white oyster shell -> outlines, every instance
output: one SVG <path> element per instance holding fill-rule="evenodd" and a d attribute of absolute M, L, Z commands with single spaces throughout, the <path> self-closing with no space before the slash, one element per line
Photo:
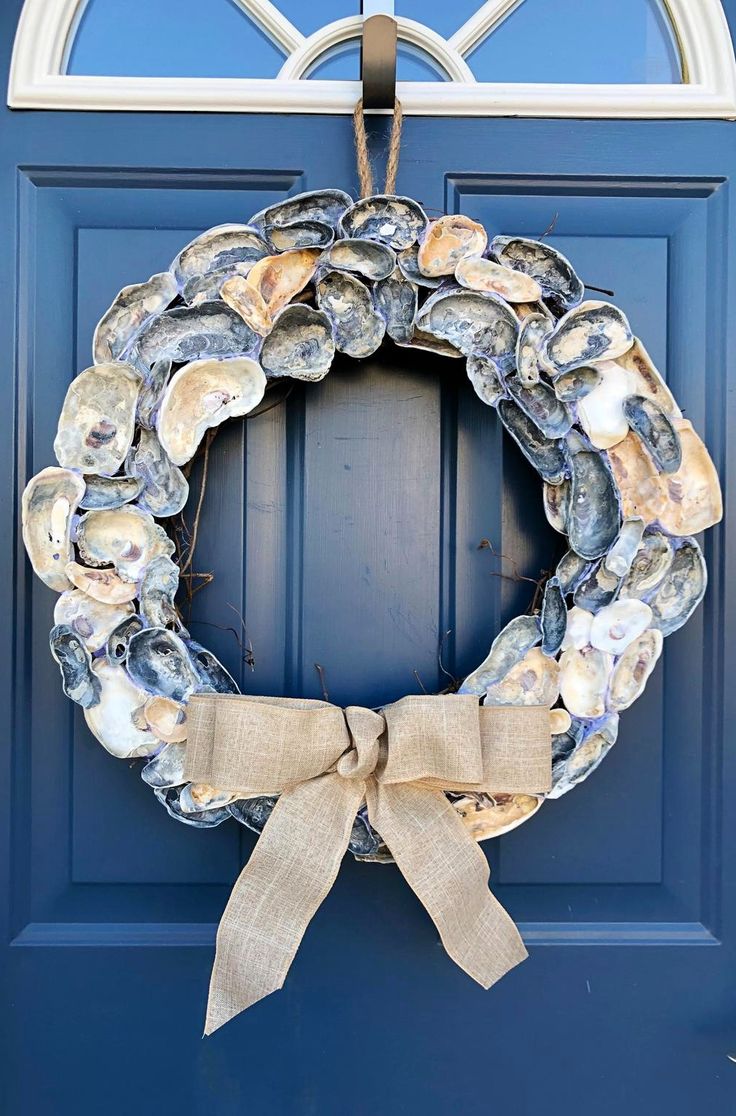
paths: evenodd
<path fill-rule="evenodd" d="M 593 613 L 576 605 L 568 610 L 566 631 L 562 644 L 563 651 L 573 648 L 579 650 L 589 645 L 590 641 L 591 626 L 593 621 Z"/>
<path fill-rule="evenodd" d="M 600 375 L 600 381 L 589 393 L 578 400 L 578 415 L 580 423 L 593 445 L 598 448 L 607 449 L 623 440 L 629 432 L 629 425 L 623 409 L 624 400 L 636 392 L 636 377 L 614 361 L 602 361 L 595 365 Z"/>
<path fill-rule="evenodd" d="M 84 481 L 78 474 L 62 468 L 48 467 L 32 478 L 25 487 L 22 498 L 22 533 L 25 546 L 35 573 L 50 588 L 60 593 L 71 586 L 65 568 L 73 556 L 70 534 L 73 516 L 85 491 Z"/>
<path fill-rule="evenodd" d="M 112 361 L 124 354 L 139 331 L 150 318 L 164 310 L 177 294 L 177 282 L 172 272 L 162 272 L 152 276 L 145 282 L 124 287 L 117 295 L 97 325 L 93 340 L 93 359 L 96 364 Z"/>
<path fill-rule="evenodd" d="M 114 665 L 103 658 L 93 663 L 93 670 L 101 683 L 100 701 L 84 711 L 85 719 L 90 730 L 107 751 L 119 758 L 131 758 L 149 755 L 160 746 L 160 741 L 147 727 L 141 712 L 149 696 L 133 683 L 122 666 Z"/>
<path fill-rule="evenodd" d="M 590 630 L 590 642 L 593 647 L 618 655 L 652 623 L 652 610 L 645 602 L 633 598 L 620 601 L 616 601 L 600 610 L 593 619 Z"/>
<path fill-rule="evenodd" d="M 560 692 L 565 706 L 572 716 L 592 719 L 602 716 L 606 710 L 605 697 L 614 662 L 613 656 L 605 651 L 590 647 L 579 650 L 572 648 L 563 652 L 560 659 Z"/>
<path fill-rule="evenodd" d="M 664 639 L 662 632 L 656 629 L 647 629 L 631 642 L 616 664 L 611 680 L 608 699 L 608 708 L 615 712 L 619 712 L 628 708 L 641 695 L 661 653 Z"/>
<path fill-rule="evenodd" d="M 174 543 L 154 520 L 151 515 L 132 505 L 125 505 L 116 509 L 87 512 L 80 520 L 77 532 L 77 545 L 81 556 L 89 565 L 99 567 L 111 565 L 123 580 L 138 581 L 153 559 L 161 555 L 171 556 L 174 551 Z"/>
<path fill-rule="evenodd" d="M 160 442 L 175 465 L 183 465 L 193 456 L 206 430 L 220 424 L 228 418 L 245 415 L 261 402 L 266 388 L 266 376 L 258 363 L 249 357 L 197 360 L 185 365 L 177 371 L 168 384 L 162 399 L 157 425 Z"/>
<path fill-rule="evenodd" d="M 92 654 L 105 646 L 110 635 L 121 622 L 134 613 L 134 606 L 129 602 L 118 604 L 100 602 L 79 589 L 72 589 L 62 593 L 56 603 L 54 611 L 54 623 L 69 626 Z"/>
<path fill-rule="evenodd" d="M 61 465 L 84 473 L 111 476 L 121 467 L 131 446 L 135 429 L 136 406 L 141 385 L 141 377 L 132 365 L 121 362 L 111 362 L 93 366 L 80 373 L 69 386 L 60 416 L 53 450 Z"/>

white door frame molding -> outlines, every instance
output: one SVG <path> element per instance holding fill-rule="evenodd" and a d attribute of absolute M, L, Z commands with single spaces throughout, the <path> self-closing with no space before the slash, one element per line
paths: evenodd
<path fill-rule="evenodd" d="M 67 58 L 88 0 L 25 0 L 15 38 L 8 90 L 10 108 L 107 111 L 270 112 L 283 113 L 350 113 L 359 95 L 359 82 L 302 79 L 326 51 L 356 38 L 360 32 L 361 16 L 335 21 L 309 37 L 303 36 L 269 0 L 235 0 L 288 57 L 275 79 L 97 76 L 66 74 Z M 523 0 L 488 0 L 448 41 L 416 21 L 399 18 L 399 39 L 427 54 L 449 75 L 449 82 L 399 82 L 397 91 L 405 113 L 417 115 L 619 118 L 736 118 L 736 64 L 730 33 L 720 0 L 665 0 L 682 56 L 685 80 L 682 84 L 558 84 L 536 83 L 500 84 L 475 81 L 464 57 Z"/>

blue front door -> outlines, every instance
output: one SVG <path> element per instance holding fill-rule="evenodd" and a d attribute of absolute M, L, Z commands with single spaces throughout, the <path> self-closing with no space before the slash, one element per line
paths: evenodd
<path fill-rule="evenodd" d="M 644 697 L 625 715 L 618 743 L 593 777 L 513 833 L 487 845 L 495 891 L 521 927 L 532 957 L 486 994 L 448 961 L 430 921 L 395 869 L 348 861 L 310 928 L 284 988 L 206 1041 L 200 1039 L 215 927 L 253 837 L 234 823 L 198 832 L 170 821 L 130 766 L 105 754 L 62 694 L 47 644 L 55 596 L 32 578 L 19 541 L 17 495 L 30 475 L 49 463 L 56 422 L 68 381 L 87 364 L 93 326 L 120 287 L 160 270 L 198 229 L 239 220 L 289 193 L 329 185 L 355 191 L 351 121 L 343 117 L 5 112 L 3 117 L 0 350 L 5 359 L 2 454 L 3 476 L 3 801 L 7 912 L 3 975 L 3 1109 L 9 1115 L 271 1113 L 287 1116 L 439 1116 L 456 1111 L 650 1116 L 732 1112 L 736 1090 L 736 898 L 733 608 L 734 516 L 704 540 L 712 580 L 703 609 L 671 640 Z M 559 542 L 543 516 L 538 481 L 452 363 L 393 350 L 346 366 L 247 424 L 230 424 L 214 442 L 197 563 L 216 577 L 196 598 L 191 630 L 216 652 L 247 692 L 320 696 L 319 662 L 333 702 L 371 705 L 444 685 L 444 670 L 460 677 L 481 659 L 500 624 L 529 605 L 534 580 L 559 557 Z M 468 212 L 494 231 L 539 236 L 557 215 L 551 241 L 574 259 L 587 283 L 612 289 L 727 477 L 736 427 L 732 398 L 734 331 L 727 305 L 735 234 L 731 180 L 736 171 L 733 124 L 725 122 L 611 122 L 409 118 L 405 124 L 399 190 L 436 212 Z M 0 16 L 6 58 L 20 7 L 16 0 Z"/>

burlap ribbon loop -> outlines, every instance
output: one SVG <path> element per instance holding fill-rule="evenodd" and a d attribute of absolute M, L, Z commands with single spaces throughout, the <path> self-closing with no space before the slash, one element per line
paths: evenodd
<path fill-rule="evenodd" d="M 282 986 L 306 928 L 334 881 L 348 844 L 355 814 L 365 800 L 370 820 L 387 845 L 400 870 L 433 919 L 448 954 L 486 989 L 527 955 L 513 922 L 488 889 L 488 862 L 445 796 L 445 790 L 540 794 L 551 787 L 551 743 L 548 707 L 480 707 L 474 695 L 407 697 L 378 713 L 358 706 L 344 710 L 322 701 L 223 695 L 195 695 L 189 702 L 186 779 L 248 796 L 278 793 L 280 797 L 247 864 L 236 882 L 221 921 L 209 995 L 205 1033 L 211 1033 L 241 1011 Z"/>

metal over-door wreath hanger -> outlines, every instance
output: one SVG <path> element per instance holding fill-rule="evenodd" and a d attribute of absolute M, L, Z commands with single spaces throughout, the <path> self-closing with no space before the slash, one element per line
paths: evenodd
<path fill-rule="evenodd" d="M 236 820 L 262 835 L 235 885 L 220 925 L 207 1014 L 206 1033 L 282 985 L 306 927 L 330 888 L 347 848 L 363 861 L 394 860 L 429 912 L 452 959 L 486 988 L 527 955 L 515 925 L 488 889 L 488 864 L 476 842 L 512 829 L 586 778 L 613 747 L 620 715 L 642 693 L 667 636 L 683 625 L 706 593 L 706 566 L 695 535 L 721 519 L 721 492 L 710 456 L 619 308 L 589 299 L 570 262 L 549 244 L 511 235 L 489 238 L 481 224 L 461 214 L 430 221 L 417 201 L 394 194 L 401 116 L 394 113 L 386 194 L 372 195 L 361 105 L 355 135 L 363 196 L 356 202 L 339 189 L 322 189 L 286 199 L 239 223 L 211 228 L 181 250 L 168 270 L 121 290 L 95 329 L 92 365 L 71 381 L 53 443 L 57 462 L 29 480 L 22 498 L 23 537 L 34 571 L 58 595 L 50 641 L 66 695 L 81 706 L 91 732 L 114 757 L 144 759 L 141 776 L 173 818 L 199 828 Z M 481 402 L 496 409 L 501 423 L 542 478 L 545 513 L 570 546 L 544 587 L 540 611 L 514 618 L 494 639 L 487 657 L 452 694 L 411 696 L 376 711 L 309 700 L 243 695 L 214 655 L 190 637 L 177 606 L 177 590 L 191 563 L 193 539 L 183 554 L 165 528 L 188 501 L 187 465 L 220 423 L 255 411 L 269 389 L 285 378 L 313 382 L 327 376 L 336 351 L 361 360 L 387 341 L 416 352 L 431 351 L 462 362 Z M 381 91 L 395 101 L 393 86 L 376 72 L 363 100 Z M 364 73 L 371 74 L 371 38 L 365 36 Z"/>

